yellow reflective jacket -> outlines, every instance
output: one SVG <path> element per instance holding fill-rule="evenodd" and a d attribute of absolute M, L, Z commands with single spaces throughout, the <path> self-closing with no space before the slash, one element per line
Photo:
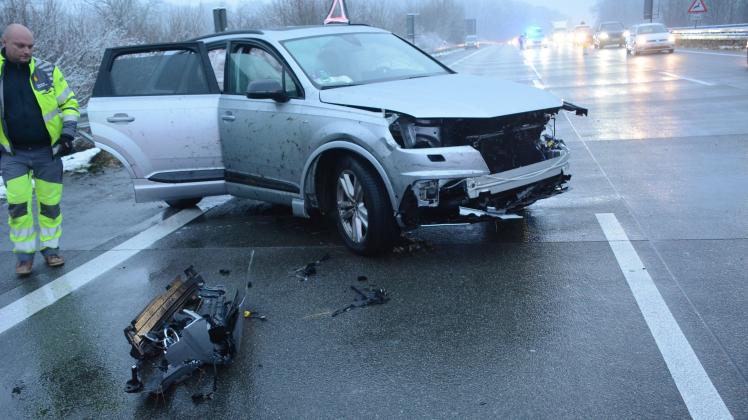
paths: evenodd
<path fill-rule="evenodd" d="M 30 83 L 44 120 L 46 128 L 49 134 L 52 148 L 56 144 L 63 133 L 75 137 L 79 117 L 78 102 L 73 92 L 64 78 L 61 71 L 54 65 L 45 61 L 32 57 L 30 64 Z M 3 78 L 6 58 L 0 53 L 0 146 L 6 152 L 12 154 L 12 146 L 7 136 L 7 130 L 4 118 L 3 89 Z"/>

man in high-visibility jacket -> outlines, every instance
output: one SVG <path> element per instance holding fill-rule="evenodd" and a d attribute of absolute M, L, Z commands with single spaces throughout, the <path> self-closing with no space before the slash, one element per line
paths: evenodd
<path fill-rule="evenodd" d="M 62 217 L 60 209 L 62 186 L 63 166 L 60 157 L 71 151 L 79 117 L 78 102 L 59 69 L 54 65 L 32 56 L 34 42 L 32 32 L 22 24 L 10 24 L 3 33 L 0 59 L 0 168 L 7 192 L 10 233 L 17 259 L 16 274 L 23 276 L 31 273 L 35 252 L 40 250 L 47 264 L 52 267 L 64 265 L 64 259 L 59 253 Z M 38 239 L 34 222 L 32 201 L 34 189 L 37 197 Z"/>

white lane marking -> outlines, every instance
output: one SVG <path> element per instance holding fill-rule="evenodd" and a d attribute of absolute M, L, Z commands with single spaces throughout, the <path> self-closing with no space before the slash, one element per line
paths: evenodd
<path fill-rule="evenodd" d="M 666 76 L 684 80 L 704 85 L 709 86 L 714 86 L 717 84 L 713 83 L 704 81 L 696 79 L 685 77 L 675 74 L 667 72 L 660 72 L 660 74 L 662 74 Z"/>
<path fill-rule="evenodd" d="M 711 52 L 699 51 L 685 50 L 679 49 L 678 52 L 681 53 L 697 54 L 710 55 L 718 56 L 733 57 L 740 57 L 742 58 L 747 56 L 744 54 L 739 54 L 721 53 Z"/>
<path fill-rule="evenodd" d="M 733 418 L 675 319 L 651 278 L 615 215 L 611 213 L 597 213 L 596 217 L 605 235 L 640 310 L 676 385 L 693 419 L 729 419 Z"/>
<path fill-rule="evenodd" d="M 473 57 L 474 56 L 483 51 L 485 51 L 485 49 L 480 49 L 466 56 L 461 58 L 450 64 L 449 65 L 449 66 L 453 66 L 457 65 L 463 61 Z"/>
<path fill-rule="evenodd" d="M 203 210 L 195 208 L 182 210 L 156 225 L 151 227 L 110 250 L 24 296 L 0 309 L 0 334 L 4 332 L 67 295 L 95 279 L 103 273 L 116 267 L 152 244 L 179 229 L 191 221 L 204 214 L 210 207 L 203 206 Z"/>
<path fill-rule="evenodd" d="M 528 66 L 532 69 L 539 81 L 542 81 L 542 77 L 541 76 L 532 62 L 526 59 L 524 60 L 524 64 Z"/>
<path fill-rule="evenodd" d="M 545 87 L 539 80 L 535 79 L 533 79 L 533 84 L 536 88 L 541 89 L 545 89 Z"/>

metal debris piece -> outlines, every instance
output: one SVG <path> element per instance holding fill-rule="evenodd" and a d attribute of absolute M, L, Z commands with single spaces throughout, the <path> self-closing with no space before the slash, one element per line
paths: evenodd
<path fill-rule="evenodd" d="M 423 240 L 419 240 L 411 238 L 407 236 L 403 235 L 395 246 L 393 247 L 392 252 L 395 254 L 409 254 L 414 253 L 425 250 L 426 251 L 433 251 L 433 246 L 427 242 Z"/>
<path fill-rule="evenodd" d="M 326 261 L 330 259 L 330 254 L 325 254 L 324 256 L 317 260 L 309 263 L 301 267 L 294 270 L 293 275 L 301 281 L 308 281 L 309 277 L 315 275 L 317 272 L 317 267 L 321 265 L 321 263 Z"/>
<path fill-rule="evenodd" d="M 349 305 L 332 313 L 332 317 L 336 317 L 336 316 L 354 309 L 366 307 L 367 306 L 384 304 L 388 302 L 390 298 L 388 293 L 384 288 L 370 287 L 364 288 L 363 291 L 354 286 L 349 287 L 355 292 L 357 296 L 352 304 Z"/>
<path fill-rule="evenodd" d="M 228 276 L 231 272 L 230 270 L 226 269 L 220 269 L 219 272 L 219 274 L 226 276 Z"/>
<path fill-rule="evenodd" d="M 131 377 L 127 382 L 125 391 L 130 393 L 143 392 L 162 394 L 174 383 L 189 376 L 206 364 L 218 365 L 230 363 L 241 345 L 243 319 L 246 291 L 237 291 L 233 298 L 229 298 L 225 288 L 221 286 L 211 287 L 206 285 L 201 276 L 191 266 L 185 270 L 185 280 L 179 276 L 168 286 L 166 291 L 152 300 L 124 331 L 127 339 L 131 346 L 130 355 L 138 361 L 131 369 Z"/>
<path fill-rule="evenodd" d="M 369 279 L 367 277 L 362 275 L 363 276 L 358 276 L 357 280 L 360 282 L 365 282 Z"/>
<path fill-rule="evenodd" d="M 21 393 L 25 388 L 25 384 L 21 383 L 21 384 L 14 386 L 12 390 L 12 394 L 18 395 L 22 394 Z"/>

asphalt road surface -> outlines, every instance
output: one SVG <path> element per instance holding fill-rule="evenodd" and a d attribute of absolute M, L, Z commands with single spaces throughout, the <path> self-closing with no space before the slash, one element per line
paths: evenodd
<path fill-rule="evenodd" d="M 365 418 L 748 418 L 748 89 L 745 55 L 694 51 L 627 57 L 623 48 L 584 52 L 570 46 L 524 51 L 508 46 L 490 46 L 441 58 L 459 72 L 506 79 L 544 88 L 591 111 L 587 118 L 561 114 L 556 127 L 573 152 L 571 192 L 531 205 L 521 221 L 420 229 L 408 234 L 414 243 L 380 258 L 361 258 L 345 250 L 333 227 L 291 217 L 289 209 L 225 196 L 203 201 L 200 210 L 173 211 L 158 203 L 134 204 L 128 174 L 117 168 L 84 175 L 66 175 L 63 204 L 65 268 L 49 269 L 38 260 L 32 278 L 16 279 L 6 222 L 0 229 L 0 366 L 0 404 L 5 417 Z M 132 360 L 122 330 L 138 312 L 176 276 L 192 264 L 209 283 L 240 287 L 251 280 L 249 306 L 270 318 L 267 322 L 247 319 L 241 352 L 233 366 L 219 370 L 215 399 L 194 405 L 189 395 L 208 388 L 212 379 L 191 378 L 159 399 L 123 393 Z M 354 300 L 350 285 L 384 287 L 391 295 L 389 303 L 330 316 Z M 291 275 L 293 270 L 326 254 L 331 255 L 305 283 Z M 250 252 L 256 253 L 249 271 Z"/>

